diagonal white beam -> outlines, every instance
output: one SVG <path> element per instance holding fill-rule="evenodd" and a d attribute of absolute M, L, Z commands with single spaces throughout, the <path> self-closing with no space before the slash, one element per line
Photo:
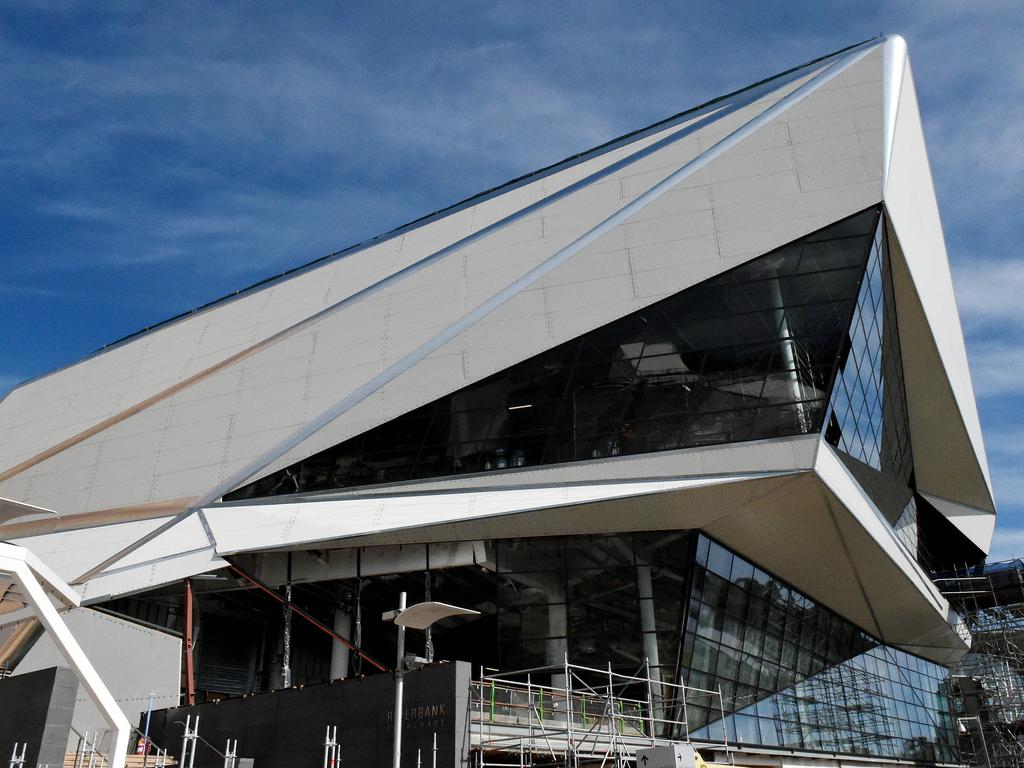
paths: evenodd
<path fill-rule="evenodd" d="M 907 58 L 907 48 L 905 40 L 900 35 L 889 35 L 884 38 L 883 47 L 883 154 L 882 183 L 883 197 L 887 186 L 895 137 L 900 101 Z"/>
<path fill-rule="evenodd" d="M 820 72 L 620 209 L 558 251 L 356 389 L 218 484 L 176 517 L 147 536 L 101 563 L 77 579 L 76 583 L 91 578 L 156 536 L 244 483 L 297 445 L 313 435 L 429 355 L 454 339 L 467 329 L 619 225 L 731 149 L 877 49 L 883 43 L 875 42 L 856 48 L 828 65 Z"/>
<path fill-rule="evenodd" d="M 124 768 L 130 731 L 130 724 L 84 652 L 58 613 L 38 577 L 36 567 L 30 565 L 33 556 L 23 548 L 0 543 L 0 573 L 5 572 L 13 576 L 20 587 L 28 609 L 41 623 L 103 717 L 116 733 L 109 757 L 110 768 Z M 72 604 L 79 605 L 77 595 L 58 579 L 44 582 L 50 590 L 61 596 L 73 595 Z"/>
<path fill-rule="evenodd" d="M 711 123 L 746 106 L 766 94 L 778 90 L 804 74 L 803 66 L 772 80 L 731 95 L 719 101 L 680 116 L 679 123 L 689 123 L 665 137 L 617 161 L 595 171 L 585 177 L 454 242 L 435 251 L 279 331 L 136 403 L 0 472 L 1 483 L 48 459 L 214 375 L 292 336 L 334 314 L 387 288 L 532 214 L 545 208 L 569 195 L 593 184 L 676 142 Z M 349 257 L 363 248 L 358 248 L 345 254 Z"/>

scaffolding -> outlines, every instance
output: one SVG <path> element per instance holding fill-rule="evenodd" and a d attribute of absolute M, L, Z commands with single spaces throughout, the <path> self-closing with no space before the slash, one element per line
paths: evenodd
<path fill-rule="evenodd" d="M 694 707 L 713 708 L 720 712 L 721 741 L 706 739 L 693 744 L 728 754 L 730 749 L 725 723 L 722 692 L 694 688 L 653 679 L 647 663 L 634 675 L 614 671 L 610 664 L 605 670 L 572 664 L 566 660 L 563 664 L 484 676 L 472 683 L 470 702 L 470 728 L 475 768 L 498 766 L 581 768 L 597 767 L 620 768 L 633 765 L 636 750 L 679 742 L 692 742 L 687 712 Z"/>
<path fill-rule="evenodd" d="M 950 672 L 949 691 L 953 701 L 962 761 L 986 768 L 1024 768 L 1024 561 L 1013 560 L 976 567 L 967 567 L 933 578 L 941 591 L 962 616 L 973 638 L 971 649 Z"/>

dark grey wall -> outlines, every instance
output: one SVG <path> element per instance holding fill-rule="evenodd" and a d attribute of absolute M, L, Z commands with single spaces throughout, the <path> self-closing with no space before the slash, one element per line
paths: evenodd
<path fill-rule="evenodd" d="M 27 742 L 26 766 L 47 765 L 62 766 L 69 737 L 78 689 L 78 680 L 68 668 L 53 667 L 0 680 L 0 761 L 5 763 L 11 755 L 14 744 Z"/>
<path fill-rule="evenodd" d="M 345 768 L 377 768 L 391 764 L 394 684 L 392 675 L 382 673 L 363 678 L 313 685 L 197 705 L 153 711 L 150 730 L 153 742 L 179 756 L 186 715 L 199 715 L 199 736 L 223 752 L 227 738 L 238 739 L 238 756 L 255 757 L 255 768 L 321 765 L 326 726 L 336 725 L 341 748 L 340 763 Z M 470 666 L 464 661 L 433 666 L 407 674 L 405 687 L 402 766 L 416 766 L 416 750 L 421 748 L 424 765 L 430 765 L 432 742 L 435 731 L 438 739 L 438 767 L 461 768 L 465 764 Z M 223 760 L 215 751 L 201 742 L 196 754 L 196 768 L 221 768 Z"/>

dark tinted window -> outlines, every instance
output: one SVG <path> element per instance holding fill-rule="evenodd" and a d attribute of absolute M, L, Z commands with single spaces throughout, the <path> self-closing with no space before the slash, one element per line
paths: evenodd
<path fill-rule="evenodd" d="M 853 313 L 865 264 L 875 236 L 879 212 L 873 208 L 542 353 L 258 481 L 226 497 L 236 499 L 488 471 L 819 432 L 835 367 Z"/>

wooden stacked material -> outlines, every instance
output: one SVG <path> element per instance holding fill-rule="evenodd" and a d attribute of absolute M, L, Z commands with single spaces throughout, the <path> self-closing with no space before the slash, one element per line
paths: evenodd
<path fill-rule="evenodd" d="M 105 755 L 95 754 L 91 763 L 88 755 L 82 755 L 76 764 L 76 752 L 70 752 L 65 755 L 63 768 L 106 768 L 108 761 Z M 130 754 L 126 757 L 125 768 L 143 768 L 144 755 Z M 157 764 L 157 759 L 155 755 L 149 755 L 146 759 L 146 768 L 154 768 Z M 178 762 L 176 757 L 168 755 L 166 762 L 166 766 L 176 766 Z"/>

